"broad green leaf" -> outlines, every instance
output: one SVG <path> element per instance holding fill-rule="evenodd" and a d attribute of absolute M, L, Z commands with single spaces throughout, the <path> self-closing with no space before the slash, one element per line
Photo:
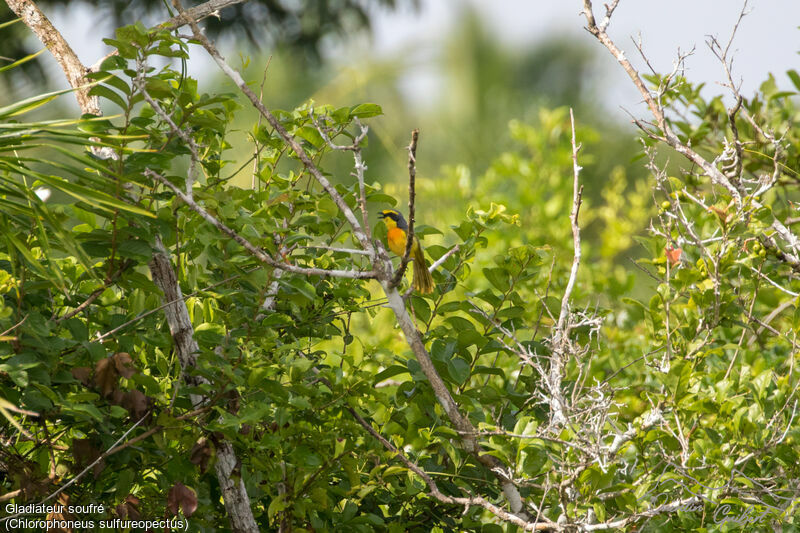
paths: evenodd
<path fill-rule="evenodd" d="M 111 101 L 124 110 L 128 108 L 128 104 L 118 93 L 107 87 L 102 85 L 95 85 L 89 92 L 90 95 L 95 95 L 106 99 Z"/>
<path fill-rule="evenodd" d="M 382 371 L 375 375 L 373 382 L 376 384 L 400 374 L 408 373 L 408 368 L 403 366 L 397 365 L 393 365 L 388 368 Z"/>
<path fill-rule="evenodd" d="M 361 118 L 367 118 L 375 116 L 382 115 L 383 113 L 381 106 L 373 103 L 364 103 L 353 107 L 350 111 L 350 115 L 354 117 Z"/>

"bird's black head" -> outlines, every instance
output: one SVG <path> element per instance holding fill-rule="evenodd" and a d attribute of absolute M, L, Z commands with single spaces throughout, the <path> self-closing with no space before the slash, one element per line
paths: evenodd
<path fill-rule="evenodd" d="M 378 216 L 382 219 L 389 218 L 394 221 L 397 226 L 401 229 L 407 229 L 407 224 L 403 216 L 400 212 L 390 209 L 382 210 Z"/>

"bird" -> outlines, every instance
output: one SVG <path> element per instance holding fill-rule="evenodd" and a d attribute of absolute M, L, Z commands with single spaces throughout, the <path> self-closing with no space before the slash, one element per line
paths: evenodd
<path fill-rule="evenodd" d="M 381 210 L 379 214 L 387 228 L 387 243 L 390 250 L 399 256 L 404 256 L 407 239 L 408 224 L 401 213 L 392 209 Z M 433 293 L 434 283 L 419 240 L 414 236 L 410 254 L 413 261 L 413 287 L 421 294 Z"/>

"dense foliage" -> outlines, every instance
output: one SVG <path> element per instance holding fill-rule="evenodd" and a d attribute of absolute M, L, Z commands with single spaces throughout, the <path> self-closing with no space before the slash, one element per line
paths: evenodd
<path fill-rule="evenodd" d="M 629 184 L 621 164 L 588 188 L 578 219 L 583 230 L 582 257 L 574 291 L 569 284 L 573 255 L 574 149 L 568 109 L 542 110 L 534 125 L 515 121 L 509 127 L 519 150 L 499 154 L 484 175 L 472 178 L 465 167 L 448 168 L 424 193 L 434 198 L 467 190 L 472 203 L 457 220 L 419 212 L 416 230 L 433 262 L 449 254 L 434 272 L 435 292 L 406 300 L 433 366 L 476 433 L 482 451 L 475 454 L 447 412 L 377 281 L 315 274 L 300 269 L 367 272 L 372 267 L 342 210 L 276 128 L 259 122 L 243 140 L 230 130 L 243 101 L 231 93 L 209 95 L 162 58 L 187 58 L 187 43 L 169 32 L 122 27 L 110 43 L 120 51 L 93 74 L 94 93 L 116 107 L 114 116 L 29 123 L 24 118 L 60 95 L 42 95 L 0 109 L 0 332 L 0 460 L 2 501 L 38 503 L 91 465 L 91 470 L 59 496 L 61 502 L 105 504 L 106 509 L 82 518 L 187 516 L 196 532 L 229 528 L 213 466 L 223 443 L 231 443 L 239 460 L 233 476 L 243 481 L 261 531 L 518 531 L 522 528 L 484 504 L 444 501 L 475 496 L 544 529 L 736 530 L 746 523 L 797 529 L 798 436 L 796 351 L 799 242 L 792 237 L 799 148 L 795 92 L 779 92 L 773 79 L 731 110 L 718 98 L 706 101 L 689 81 L 675 76 L 651 78 L 679 138 L 726 173 L 733 190 L 663 146 L 658 128 L 644 134 L 642 163 L 652 171 L 650 184 Z M 339 108 L 310 102 L 293 110 L 272 112 L 320 170 L 353 156 L 337 145 L 360 146 L 361 123 L 382 113 L 378 105 L 364 102 Z M 199 351 L 194 365 L 185 366 L 174 350 L 178 335 L 164 319 L 164 295 L 152 277 L 154 256 L 167 251 L 177 277 Z M 365 213 L 375 241 L 385 238 L 377 211 L 399 205 L 367 173 Z M 359 180 L 332 176 L 336 194 L 361 218 Z M 588 146 L 601 140 L 577 118 L 577 140 Z M 243 247 L 242 239 L 296 270 L 266 262 Z M 247 160 L 229 160 L 234 137 L 253 155 Z M 401 459 L 399 452 L 429 475 L 444 498 Z M 525 504 L 519 511 L 500 480 L 511 481 Z M 253 188 L 232 184 L 242 174 L 252 175 Z M 501 474 L 486 466 L 485 455 L 500 461 Z M 106 148 L 106 159 L 75 148 Z M 187 202 L 165 183 L 192 192 Z M 594 162 L 577 153 L 579 163 L 590 173 Z M 209 217 L 233 231 L 239 241 L 210 222 Z M 669 171 L 661 167 L 661 153 L 671 156 Z M 378 441 L 358 419 L 386 438 Z M 800 75 L 789 73 L 800 91 Z"/>

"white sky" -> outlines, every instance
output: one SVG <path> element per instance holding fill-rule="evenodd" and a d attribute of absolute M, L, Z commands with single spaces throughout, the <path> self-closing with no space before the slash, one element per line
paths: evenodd
<path fill-rule="evenodd" d="M 381 54 L 390 54 L 410 46 L 424 46 L 444 37 L 459 19 L 458 12 L 469 3 L 477 10 L 499 40 L 511 46 L 531 45 L 547 39 L 554 34 L 569 35 L 595 49 L 609 92 L 607 102 L 610 109 L 633 108 L 640 98 L 624 72 L 605 49 L 584 29 L 581 0 L 422 0 L 422 9 L 418 12 L 408 8 L 391 12 L 381 11 L 374 21 L 375 35 L 374 50 Z M 704 94 L 724 92 L 716 83 L 724 77 L 721 66 L 705 44 L 707 35 L 715 35 L 720 42 L 727 43 L 743 5 L 740 0 L 622 0 L 613 16 L 609 34 L 638 68 L 644 67 L 631 39 L 641 35 L 643 47 L 655 69 L 661 72 L 671 72 L 678 50 L 687 51 L 695 47 L 695 54 L 686 61 L 687 76 L 696 81 L 705 81 L 708 86 Z M 734 41 L 734 77 L 743 79 L 742 92 L 747 97 L 772 71 L 781 87 L 793 89 L 785 75 L 787 69 L 800 69 L 800 0 L 751 0 Z M 425 85 L 435 83 L 435 73 L 428 70 L 410 82 L 405 91 L 414 92 L 415 85 L 423 95 Z M 602 1 L 594 1 L 595 15 L 599 18 L 606 13 Z"/>
<path fill-rule="evenodd" d="M 609 92 L 605 99 L 609 109 L 634 109 L 640 98 L 622 70 L 608 53 L 583 29 L 584 21 L 580 14 L 582 0 L 421 0 L 421 9 L 380 10 L 375 13 L 373 42 L 362 51 L 389 57 L 412 49 L 417 68 L 407 76 L 404 91 L 411 100 L 421 101 L 419 95 L 431 94 L 430 87 L 437 83 L 435 60 L 439 45 L 460 18 L 459 13 L 468 4 L 474 6 L 498 39 L 510 46 L 528 46 L 547 39 L 553 34 L 572 35 L 597 51 L 598 70 Z M 643 66 L 630 38 L 641 34 L 644 48 L 657 71 L 670 71 L 678 49 L 688 50 L 696 46 L 696 54 L 687 61 L 687 74 L 691 79 L 708 83 L 706 94 L 725 91 L 713 85 L 724 76 L 720 66 L 705 44 L 706 35 L 713 34 L 726 43 L 743 4 L 740 0 L 622 0 L 613 17 L 609 33 L 638 67 Z M 733 46 L 735 52 L 734 75 L 743 80 L 743 93 L 747 97 L 771 71 L 778 80 L 779 86 L 792 89 L 784 71 L 791 68 L 800 70 L 800 29 L 800 0 L 751 0 Z M 112 33 L 97 22 L 96 15 L 85 8 L 54 13 L 53 19 L 85 64 L 92 64 L 107 50 L 100 40 Z M 338 54 L 339 63 L 350 61 L 357 63 L 361 58 Z M 190 65 L 192 75 L 201 74 L 207 64 Z M 605 13 L 601 1 L 595 1 L 596 16 Z M 234 58 L 236 53 L 232 50 L 227 54 Z"/>

